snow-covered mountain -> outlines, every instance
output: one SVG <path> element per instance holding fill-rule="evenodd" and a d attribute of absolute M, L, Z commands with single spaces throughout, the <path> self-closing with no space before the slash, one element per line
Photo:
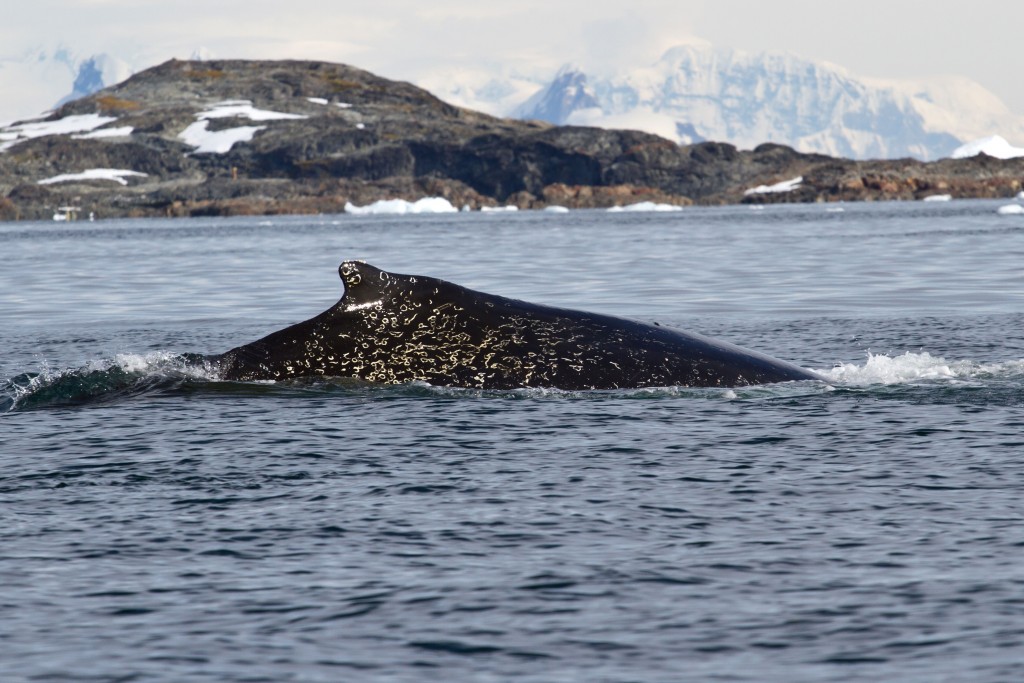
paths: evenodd
<path fill-rule="evenodd" d="M 557 123 L 646 130 L 686 144 L 707 139 L 732 143 L 744 149 L 766 142 L 784 143 L 799 150 L 853 158 L 896 158 L 909 156 L 927 160 L 949 156 L 961 143 L 998 133 L 1013 142 L 1024 143 L 1024 117 L 1013 114 L 997 97 L 969 79 L 947 78 L 921 82 L 873 81 L 856 77 L 837 65 L 809 61 L 787 53 L 752 53 L 691 44 L 668 50 L 655 65 L 608 76 L 593 76 L 576 67 L 564 67 L 552 81 L 519 106 L 504 113 L 520 118 L 533 118 Z"/>
<path fill-rule="evenodd" d="M 122 81 L 133 73 L 133 69 L 123 60 L 104 54 L 79 56 L 64 46 L 53 49 L 37 49 L 12 57 L 0 57 L 0 123 L 33 117 L 52 109 L 64 102 L 89 94 L 109 85 Z"/>
<path fill-rule="evenodd" d="M 919 81 L 885 81 L 857 77 L 841 67 L 807 60 L 787 53 L 747 53 L 698 43 L 671 48 L 653 65 L 600 75 L 575 66 L 564 67 L 554 76 L 536 66 L 524 71 L 511 66 L 491 63 L 424 73 L 414 81 L 450 103 L 497 115 L 539 119 L 556 123 L 645 130 L 685 144 L 707 140 L 729 142 L 747 150 L 765 142 L 780 142 L 802 151 L 854 158 L 895 158 L 907 156 L 928 160 L 949 156 L 962 145 L 1000 135 L 1012 146 L 1024 148 L 1024 117 L 1010 111 L 998 97 L 968 78 L 948 77 Z M 34 117 L 63 103 L 121 81 L 149 63 L 141 56 L 132 63 L 106 54 L 82 56 L 65 47 L 33 50 L 11 58 L 0 57 L 0 124 Z"/>

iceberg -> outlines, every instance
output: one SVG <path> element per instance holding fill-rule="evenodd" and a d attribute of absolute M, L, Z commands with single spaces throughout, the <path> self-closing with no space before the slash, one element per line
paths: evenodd
<path fill-rule="evenodd" d="M 126 177 L 146 177 L 148 174 L 131 170 L 115 169 L 90 169 L 79 173 L 71 174 L 62 174 L 38 181 L 38 184 L 45 185 L 66 182 L 72 182 L 84 180 L 107 180 L 116 182 L 122 185 L 127 185 Z"/>
<path fill-rule="evenodd" d="M 762 185 L 749 189 L 744 192 L 745 196 L 761 194 L 783 193 L 792 191 L 798 188 L 803 181 L 803 176 L 798 177 L 771 185 Z"/>
<path fill-rule="evenodd" d="M 515 212 L 519 210 L 517 206 L 511 205 L 506 206 L 494 207 L 486 206 L 482 206 L 480 209 L 481 212 L 491 213 L 510 212 Z"/>
<path fill-rule="evenodd" d="M 458 211 L 447 199 L 440 197 L 426 197 L 413 202 L 399 199 L 385 200 L 380 200 L 362 207 L 354 205 L 350 202 L 346 202 L 344 209 L 345 213 L 356 215 L 368 215 L 387 214 L 396 215 L 430 213 L 453 213 Z"/>
<path fill-rule="evenodd" d="M 542 209 L 546 212 L 551 213 L 568 213 L 571 211 L 566 207 L 558 205 L 550 205 Z"/>
<path fill-rule="evenodd" d="M 936 195 L 930 195 L 923 198 L 923 201 L 928 202 L 947 202 L 952 200 L 952 195 L 948 194 L 938 194 Z"/>
<path fill-rule="evenodd" d="M 1001 215 L 1024 215 L 1024 206 L 1017 204 L 1010 204 L 1002 206 L 997 209 L 997 213 Z"/>
<path fill-rule="evenodd" d="M 1006 139 L 998 135 L 992 136 L 969 142 L 955 149 L 950 158 L 959 159 L 972 157 L 982 153 L 995 158 L 1006 159 L 1024 157 L 1024 148 L 1013 147 Z"/>

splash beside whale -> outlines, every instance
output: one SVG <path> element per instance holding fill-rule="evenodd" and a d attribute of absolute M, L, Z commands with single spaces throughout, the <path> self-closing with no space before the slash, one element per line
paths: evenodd
<path fill-rule="evenodd" d="M 790 363 L 704 336 L 619 317 L 540 305 L 471 290 L 439 279 L 390 273 L 359 261 L 345 261 L 338 269 L 346 290 L 338 303 L 322 314 L 210 359 L 224 379 L 246 381 L 325 376 L 357 378 L 371 382 L 389 384 L 424 381 L 433 385 L 487 389 L 510 389 L 536 387 L 578 390 L 679 386 L 688 387 L 728 387 L 823 378 Z"/>

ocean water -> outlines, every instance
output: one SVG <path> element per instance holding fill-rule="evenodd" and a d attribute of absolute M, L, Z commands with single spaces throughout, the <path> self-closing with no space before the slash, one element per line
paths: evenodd
<path fill-rule="evenodd" d="M 956 201 L 940 203 L 698 208 L 667 214 L 597 212 L 108 221 L 0 226 L 0 681 L 640 681 L 1020 681 L 1024 672 L 1024 216 L 996 213 L 1004 202 Z M 217 353 L 321 312 L 342 295 L 336 265 L 354 257 L 395 272 L 430 275 L 509 297 L 646 319 L 716 336 L 819 371 L 830 381 L 731 389 L 482 392 L 416 385 L 380 388 L 338 380 L 248 384 L 216 381 L 178 359 L 181 353 Z"/>

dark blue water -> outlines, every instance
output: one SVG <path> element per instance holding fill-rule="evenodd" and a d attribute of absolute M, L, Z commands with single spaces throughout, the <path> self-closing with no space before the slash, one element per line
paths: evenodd
<path fill-rule="evenodd" d="M 908 204 L 699 209 L 667 214 L 600 213 L 197 220 L 0 225 L 0 681 L 25 681 L 1019 681 L 1024 672 L 1024 217 L 997 214 L 998 202 Z M 608 392 L 482 392 L 414 386 L 372 387 L 343 381 L 243 384 L 219 382 L 177 358 L 180 353 L 217 353 L 320 312 L 340 298 L 337 263 L 359 257 L 387 270 L 436 276 L 493 293 L 651 320 L 717 336 L 826 373 L 831 382 L 721 390 L 672 388 Z"/>

